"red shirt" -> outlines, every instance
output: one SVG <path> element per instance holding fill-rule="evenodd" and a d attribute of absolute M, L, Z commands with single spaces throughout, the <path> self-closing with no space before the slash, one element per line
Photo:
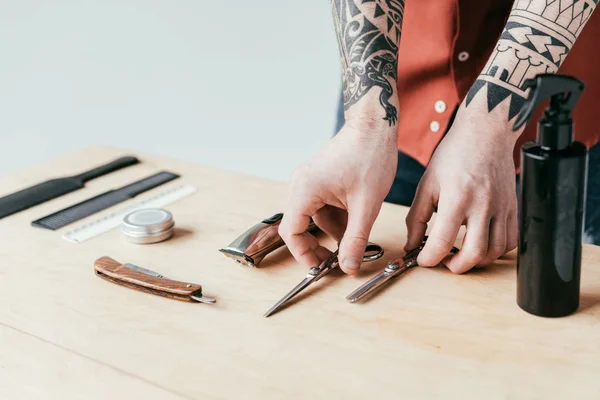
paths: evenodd
<path fill-rule="evenodd" d="M 398 62 L 398 88 L 400 111 L 398 130 L 398 149 L 426 166 L 447 129 L 452 112 L 457 108 L 484 67 L 500 36 L 513 4 L 512 0 L 406 0 Z M 572 75 L 586 82 L 586 88 L 573 114 L 575 125 L 575 137 L 589 148 L 600 141 L 599 113 L 600 85 L 600 52 L 598 46 L 600 35 L 600 19 L 592 15 L 560 69 L 558 73 Z M 537 126 L 542 110 L 538 110 L 517 143 L 515 150 L 515 161 L 518 167 L 520 147 L 523 143 L 535 139 Z"/>

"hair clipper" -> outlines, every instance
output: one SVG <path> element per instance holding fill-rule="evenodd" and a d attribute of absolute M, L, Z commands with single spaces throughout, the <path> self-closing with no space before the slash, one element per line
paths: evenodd
<path fill-rule="evenodd" d="M 278 213 L 264 220 L 250 228 L 226 247 L 218 250 L 227 256 L 242 264 L 257 267 L 264 257 L 285 244 L 277 231 L 283 217 L 283 213 Z M 314 233 L 319 230 L 315 223 L 311 220 L 308 231 Z"/>

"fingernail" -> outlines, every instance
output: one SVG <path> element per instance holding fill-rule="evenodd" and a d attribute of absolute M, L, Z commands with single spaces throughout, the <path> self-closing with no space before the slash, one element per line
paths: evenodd
<path fill-rule="evenodd" d="M 345 269 L 352 270 L 358 270 L 360 266 L 360 262 L 358 259 L 352 258 L 348 258 L 346 259 L 345 259 L 342 265 L 343 265 Z"/>

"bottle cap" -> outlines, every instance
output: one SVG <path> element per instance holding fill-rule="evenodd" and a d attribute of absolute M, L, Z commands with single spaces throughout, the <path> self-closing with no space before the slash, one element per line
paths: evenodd
<path fill-rule="evenodd" d="M 172 214 L 166 210 L 154 208 L 138 210 L 127 214 L 123 219 L 121 230 L 125 239 L 131 243 L 142 244 L 149 244 L 163 241 L 171 237 L 173 233 L 174 223 Z"/>

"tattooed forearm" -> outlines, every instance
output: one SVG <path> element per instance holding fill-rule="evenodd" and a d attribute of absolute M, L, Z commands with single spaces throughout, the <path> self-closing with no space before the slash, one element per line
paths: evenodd
<path fill-rule="evenodd" d="M 396 108 L 390 101 L 397 88 L 397 66 L 398 46 L 401 34 L 401 27 L 404 9 L 404 0 L 332 0 L 334 22 L 337 35 L 343 72 L 343 89 L 344 107 L 346 111 L 356 103 L 373 87 L 381 88 L 379 101 L 385 112 L 384 119 L 392 126 L 396 124 L 398 117 Z"/>
<path fill-rule="evenodd" d="M 522 88 L 524 81 L 541 73 L 555 73 L 558 69 L 571 49 L 581 31 L 597 5 L 598 0 L 516 0 L 504 30 L 498 43 L 483 71 L 467 95 L 466 102 L 467 107 L 476 95 L 483 87 L 487 87 L 487 106 L 489 112 L 506 99 L 510 97 L 508 120 L 514 118 L 521 108 L 527 96 Z"/>

